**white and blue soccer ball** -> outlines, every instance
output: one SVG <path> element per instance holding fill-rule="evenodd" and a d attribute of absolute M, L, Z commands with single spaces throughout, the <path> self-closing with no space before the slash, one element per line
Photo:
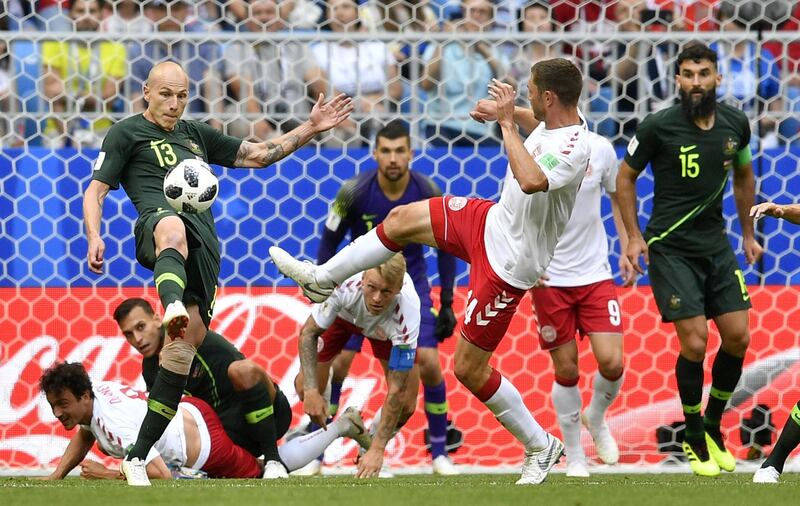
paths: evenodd
<path fill-rule="evenodd" d="M 216 199 L 218 194 L 219 182 L 211 168 L 205 161 L 191 158 L 183 160 L 168 172 L 164 180 L 164 194 L 171 207 L 178 212 L 191 213 L 200 213 L 209 209 Z"/>

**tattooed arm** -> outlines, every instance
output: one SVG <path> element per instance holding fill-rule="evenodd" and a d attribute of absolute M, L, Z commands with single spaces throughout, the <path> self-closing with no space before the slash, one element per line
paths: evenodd
<path fill-rule="evenodd" d="M 362 478 L 377 476 L 382 466 L 385 447 L 394 435 L 403 409 L 403 399 L 408 383 L 410 370 L 389 370 L 387 375 L 388 391 L 385 399 L 379 424 L 368 452 L 358 461 L 357 477 Z"/>
<path fill-rule="evenodd" d="M 310 417 L 312 421 L 325 428 L 328 412 L 328 407 L 326 401 L 320 392 L 317 375 L 317 365 L 318 361 L 317 340 L 325 330 L 318 326 L 313 317 L 309 316 L 300 334 L 299 343 L 299 350 L 301 366 L 301 372 L 303 376 L 303 398 L 304 410 Z"/>
<path fill-rule="evenodd" d="M 243 141 L 236 156 L 235 165 L 240 167 L 255 168 L 265 167 L 284 158 L 309 141 L 316 135 L 335 127 L 348 118 L 353 109 L 353 105 L 351 99 L 341 94 L 324 103 L 324 95 L 320 94 L 316 103 L 312 109 L 308 120 L 289 132 L 272 140 L 259 143 L 254 143 Z"/>

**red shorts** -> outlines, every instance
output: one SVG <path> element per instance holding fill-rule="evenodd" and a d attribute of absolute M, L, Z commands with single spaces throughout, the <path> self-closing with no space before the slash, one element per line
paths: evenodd
<path fill-rule="evenodd" d="M 362 329 L 347 321 L 337 317 L 334 322 L 322 335 L 318 350 L 318 363 L 324 363 L 332 361 L 342 350 L 352 335 L 362 335 Z M 391 341 L 367 338 L 372 348 L 372 353 L 376 358 L 389 361 L 392 345 Z"/>
<path fill-rule="evenodd" d="M 439 249 L 456 256 L 471 264 L 468 299 L 461 330 L 462 336 L 470 343 L 486 351 L 494 352 L 504 336 L 520 301 L 524 296 L 526 291 L 512 286 L 501 279 L 490 266 L 484 244 L 484 234 L 487 213 L 495 203 L 488 200 L 459 197 L 437 197 L 429 199 L 432 230 Z"/>
<path fill-rule="evenodd" d="M 254 456 L 233 442 L 226 433 L 218 416 L 211 407 L 204 401 L 195 397 L 184 397 L 180 401 L 191 404 L 199 410 L 207 426 L 211 441 L 211 449 L 207 460 L 202 469 L 212 478 L 259 478 L 263 475 L 262 467 Z"/>
<path fill-rule="evenodd" d="M 531 292 L 539 328 L 539 341 L 543 350 L 550 350 L 562 346 L 575 338 L 576 331 L 580 332 L 581 337 L 591 334 L 599 333 L 622 334 L 622 318 L 615 285 L 610 279 L 583 286 L 534 288 Z"/>

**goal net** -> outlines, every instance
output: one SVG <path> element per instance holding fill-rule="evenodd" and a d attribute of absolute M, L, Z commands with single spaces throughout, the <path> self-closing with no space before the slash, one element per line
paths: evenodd
<path fill-rule="evenodd" d="M 110 313 L 125 297 L 142 296 L 160 308 L 151 273 L 135 263 L 133 231 L 136 213 L 123 191 L 110 192 L 104 207 L 105 272 L 99 276 L 88 272 L 81 200 L 105 131 L 113 122 L 142 110 L 141 85 L 153 63 L 171 58 L 184 65 L 192 81 L 186 117 L 205 121 L 233 135 L 255 139 L 277 135 L 306 118 L 317 92 L 345 92 L 355 97 L 354 119 L 267 170 L 219 169 L 220 195 L 213 208 L 222 248 L 222 267 L 213 326 L 278 381 L 293 405 L 295 425 L 302 423 L 303 413 L 292 384 L 298 370 L 297 335 L 311 308 L 295 286 L 283 279 L 268 260 L 267 247 L 277 243 L 299 258 L 315 260 L 324 221 L 342 181 L 376 165 L 370 154 L 376 127 L 398 117 L 409 124 L 415 153 L 412 169 L 429 175 L 449 194 L 497 199 L 507 164 L 496 127 L 473 122 L 466 116 L 474 101 L 485 96 L 487 75 L 510 81 L 522 91 L 535 59 L 562 55 L 576 62 L 586 78 L 581 106 L 592 128 L 613 142 L 620 158 L 638 120 L 675 100 L 674 57 L 689 40 L 713 44 L 720 54 L 721 98 L 744 110 L 751 120 L 758 201 L 794 202 L 798 192 L 800 81 L 796 35 L 798 16 L 787 2 L 731 2 L 732 14 L 705 0 L 628 2 L 555 0 L 521 8 L 522 1 L 468 2 L 490 10 L 459 10 L 460 2 L 364 2 L 352 20 L 326 14 L 320 3 L 305 0 L 280 20 L 256 10 L 273 2 L 255 2 L 242 13 L 227 2 L 107 2 L 101 23 L 76 15 L 75 30 L 62 31 L 59 18 L 23 10 L 19 1 L 0 15 L 0 299 L 0 472 L 51 469 L 70 440 L 37 388 L 42 371 L 57 361 L 83 361 L 94 380 L 117 380 L 143 389 L 139 355 L 123 339 Z M 751 344 L 740 383 L 723 418 L 723 430 L 737 459 L 753 459 L 772 442 L 796 400 L 800 374 L 797 330 L 800 326 L 798 227 L 771 219 L 757 221 L 757 235 L 767 252 L 752 267 L 745 264 L 731 187 L 725 193 L 725 218 L 751 294 Z M 642 469 L 663 469 L 678 458 L 682 414 L 673 372 L 679 346 L 672 327 L 661 323 L 646 276 L 633 288 L 619 290 L 625 331 L 625 382 L 607 421 L 620 446 L 621 462 Z M 454 337 L 440 345 L 451 419 L 464 434 L 464 444 L 453 456 L 455 463 L 486 471 L 512 468 L 521 464 L 522 448 L 453 376 Z M 535 314 L 526 298 L 492 362 L 519 389 L 526 404 L 546 430 L 560 434 L 550 395 L 553 376 L 550 358 L 538 348 Z M 359 406 L 368 420 L 382 404 L 385 387 L 379 364 L 368 353 L 358 356 L 343 390 L 340 407 Z M 387 450 L 388 464 L 401 469 L 423 468 L 431 462 L 422 439 L 426 423 L 421 406 Z M 580 342 L 581 393 L 587 406 L 596 365 L 586 342 Z M 653 181 L 648 169 L 638 182 L 640 220 L 644 223 L 651 212 Z M 355 443 L 342 440 L 325 454 L 329 466 L 351 466 Z M 606 197 L 601 208 L 612 246 L 611 262 L 616 277 L 619 245 Z M 461 316 L 466 294 L 467 266 L 459 263 L 454 310 Z M 719 337 L 711 324 L 706 371 L 706 396 Z M 429 253 L 434 299 L 439 298 L 435 254 Z M 588 457 L 596 456 L 588 434 L 582 434 Z"/>

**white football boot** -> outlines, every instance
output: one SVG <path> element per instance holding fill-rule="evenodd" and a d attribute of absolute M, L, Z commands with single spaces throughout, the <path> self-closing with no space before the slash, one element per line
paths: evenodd
<path fill-rule="evenodd" d="M 521 478 L 515 483 L 518 485 L 540 484 L 544 482 L 553 466 L 558 462 L 563 454 L 564 446 L 560 440 L 548 433 L 548 445 L 544 449 L 525 453 L 525 459 L 522 468 Z"/>
<path fill-rule="evenodd" d="M 290 473 L 293 476 L 303 476 L 305 477 L 322 475 L 322 463 L 319 459 L 314 459 L 306 465 L 299 469 L 295 470 Z"/>
<path fill-rule="evenodd" d="M 780 482 L 780 474 L 773 466 L 768 466 L 757 470 L 753 477 L 753 483 L 770 484 L 776 484 Z"/>
<path fill-rule="evenodd" d="M 184 305 L 180 300 L 176 300 L 168 305 L 165 310 L 162 324 L 165 329 L 168 336 L 172 339 L 183 337 L 184 331 L 189 322 L 189 315 Z"/>
<path fill-rule="evenodd" d="M 277 461 L 271 460 L 265 463 L 262 479 L 268 480 L 277 479 L 288 479 L 288 473 L 286 469 L 283 464 Z"/>
<path fill-rule="evenodd" d="M 330 295 L 335 287 L 335 285 L 325 286 L 320 285 L 316 280 L 315 273 L 317 266 L 309 262 L 304 262 L 296 259 L 284 250 L 276 246 L 269 247 L 269 253 L 273 261 L 281 273 L 285 276 L 295 281 L 301 288 L 306 297 L 313 302 L 318 303 L 324 302 Z"/>
<path fill-rule="evenodd" d="M 581 421 L 590 433 L 592 437 L 598 457 L 606 464 L 613 465 L 617 463 L 619 459 L 619 451 L 617 443 L 611 434 L 605 421 L 595 426 L 584 412 L 581 415 Z"/>
<path fill-rule="evenodd" d="M 370 446 L 372 442 L 372 437 L 367 430 L 362 419 L 359 410 L 354 406 L 350 406 L 340 415 L 340 419 L 348 420 L 350 423 L 350 428 L 341 436 L 347 437 L 357 442 L 361 448 L 367 450 Z"/>
<path fill-rule="evenodd" d="M 566 475 L 567 477 L 586 478 L 590 477 L 590 475 L 586 462 L 582 460 L 569 461 L 569 455 L 567 455 L 567 466 Z"/>
<path fill-rule="evenodd" d="M 120 467 L 120 471 L 125 478 L 129 486 L 146 487 L 151 485 L 150 481 L 147 474 L 146 465 L 144 461 L 138 458 L 134 458 L 130 460 L 122 460 Z"/>
<path fill-rule="evenodd" d="M 433 474 L 438 475 L 447 476 L 451 476 L 460 475 L 461 473 L 448 457 L 449 456 L 443 455 L 438 455 L 432 462 L 432 466 Z"/>

